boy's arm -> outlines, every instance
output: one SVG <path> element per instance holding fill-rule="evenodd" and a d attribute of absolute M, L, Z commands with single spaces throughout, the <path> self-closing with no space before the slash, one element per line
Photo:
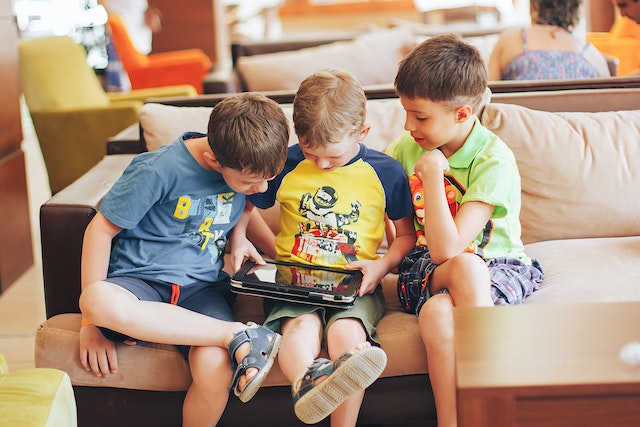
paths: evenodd
<path fill-rule="evenodd" d="M 94 282 L 105 280 L 107 276 L 112 240 L 122 229 L 118 227 L 105 218 L 99 211 L 87 227 L 84 236 L 81 263 L 81 279 L 82 289 Z"/>
<path fill-rule="evenodd" d="M 83 289 L 93 283 L 106 279 L 110 255 L 112 240 L 121 229 L 110 222 L 99 211 L 88 225 L 84 235 L 81 266 L 81 283 Z M 97 327 L 91 324 L 89 319 L 83 317 L 79 338 L 79 352 L 81 364 L 86 371 L 92 371 L 97 376 L 102 378 L 118 371 L 117 356 L 114 343 L 104 337 Z"/>
<path fill-rule="evenodd" d="M 424 189 L 425 214 L 424 223 L 425 234 L 431 257 L 435 264 L 440 264 L 462 252 L 484 227 L 494 211 L 494 206 L 478 201 L 468 202 L 462 205 L 454 218 L 449 209 L 443 183 L 444 173 L 449 167 L 447 160 L 438 149 L 424 154 L 417 163 L 415 169 L 416 173 L 422 181 Z"/>
<path fill-rule="evenodd" d="M 247 201 L 245 208 L 238 222 L 232 231 L 230 237 L 231 250 L 230 254 L 231 264 L 234 272 L 239 270 L 245 258 L 250 257 L 260 264 L 264 264 L 264 260 L 256 248 L 256 247 L 262 251 L 269 257 L 275 257 L 275 236 L 253 204 Z"/>
<path fill-rule="evenodd" d="M 374 291 L 377 285 L 385 275 L 399 265 L 405 255 L 414 247 L 416 240 L 416 236 L 413 221 L 415 215 L 411 214 L 392 222 L 395 227 L 395 236 L 386 253 L 383 257 L 377 260 L 364 260 L 352 262 L 345 266 L 349 269 L 358 269 L 362 271 L 363 275 L 363 281 L 359 291 L 360 296 Z"/>

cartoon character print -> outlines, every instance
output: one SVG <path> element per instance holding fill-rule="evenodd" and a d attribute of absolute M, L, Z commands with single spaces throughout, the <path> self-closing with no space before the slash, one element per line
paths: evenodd
<path fill-rule="evenodd" d="M 180 219 L 184 219 L 185 223 L 183 232 L 188 241 L 199 247 L 201 251 L 208 250 L 217 258 L 223 256 L 226 243 L 226 236 L 224 230 L 214 226 L 217 224 L 228 224 L 230 221 L 234 197 L 234 193 L 230 192 L 206 197 L 201 199 L 192 199 L 188 196 L 181 196 L 178 201 L 174 216 Z"/>
<path fill-rule="evenodd" d="M 424 221 L 425 217 L 424 202 L 424 190 L 422 182 L 415 174 L 408 176 L 416 220 L 420 226 L 416 232 L 418 246 L 427 246 L 426 237 L 424 231 Z M 459 209 L 459 205 L 457 202 L 457 188 L 451 184 L 450 178 L 445 175 L 443 185 L 444 183 L 445 193 L 451 216 L 455 217 Z M 465 252 L 475 253 L 476 245 L 473 241 L 465 248 Z"/>
<path fill-rule="evenodd" d="M 361 203 L 357 200 L 351 201 L 351 213 L 338 213 L 334 211 L 338 198 L 338 193 L 333 187 L 324 186 L 317 189 L 314 195 L 306 193 L 300 198 L 299 213 L 307 219 L 299 224 L 299 232 L 295 238 L 292 254 L 305 259 L 310 262 L 328 265 L 338 264 L 341 256 L 348 262 L 355 261 L 359 250 L 356 244 L 357 233 L 343 227 L 359 220 Z"/>

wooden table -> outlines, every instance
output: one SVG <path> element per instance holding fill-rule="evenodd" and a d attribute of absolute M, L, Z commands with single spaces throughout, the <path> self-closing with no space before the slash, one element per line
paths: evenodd
<path fill-rule="evenodd" d="M 622 345 L 632 341 L 640 341 L 640 302 L 538 305 L 525 305 L 513 307 L 467 308 L 456 309 L 454 313 L 455 325 L 458 410 L 460 427 L 543 426 L 572 426 L 589 427 L 640 426 L 640 366 L 629 366 L 618 357 Z"/>

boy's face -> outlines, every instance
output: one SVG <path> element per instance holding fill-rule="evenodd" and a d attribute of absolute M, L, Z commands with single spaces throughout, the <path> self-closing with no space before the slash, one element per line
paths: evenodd
<path fill-rule="evenodd" d="M 613 1 L 617 6 L 619 10 L 621 15 L 631 19 L 640 24 L 640 1 L 636 0 L 621 0 L 619 1 Z"/>
<path fill-rule="evenodd" d="M 368 127 L 366 130 L 357 135 L 351 135 L 347 136 L 337 143 L 328 143 L 324 146 L 317 146 L 313 148 L 308 148 L 301 142 L 300 147 L 306 159 L 314 163 L 320 169 L 327 171 L 333 170 L 344 165 L 358 154 L 360 147 L 358 143 L 362 140 L 368 131 Z"/>
<path fill-rule="evenodd" d="M 236 192 L 248 195 L 265 192 L 268 187 L 268 181 L 274 178 L 272 177 L 267 179 L 261 175 L 254 174 L 250 174 L 227 167 L 222 167 L 220 172 L 228 186 Z"/>
<path fill-rule="evenodd" d="M 460 121 L 460 107 L 453 110 L 449 109 L 442 103 L 437 103 L 427 99 L 419 98 L 411 99 L 401 96 L 400 100 L 405 110 L 406 114 L 404 129 L 410 132 L 417 144 L 424 149 L 429 151 L 440 148 L 447 154 L 447 148 L 451 147 L 451 154 L 457 150 L 466 138 L 466 134 L 460 136 L 459 131 L 460 126 L 456 126 Z"/>

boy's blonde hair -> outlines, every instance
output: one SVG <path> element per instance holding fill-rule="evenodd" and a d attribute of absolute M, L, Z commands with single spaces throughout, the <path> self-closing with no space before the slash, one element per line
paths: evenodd
<path fill-rule="evenodd" d="M 487 71 L 483 60 L 478 50 L 473 46 L 465 42 L 453 34 L 446 34 L 429 38 L 418 45 L 400 62 L 395 81 L 396 92 L 400 95 L 412 99 L 418 98 L 427 99 L 433 102 L 444 103 L 451 109 L 463 104 L 469 104 L 476 112 L 482 102 L 483 96 L 487 87 Z"/>
<path fill-rule="evenodd" d="M 248 173 L 270 178 L 281 172 L 284 166 L 287 154 L 289 134 L 289 126 L 288 121 L 283 111 L 277 102 L 263 95 L 255 93 L 243 93 L 222 100 L 214 107 L 209 119 L 208 130 L 208 142 L 217 160 L 222 166 Z"/>
<path fill-rule="evenodd" d="M 341 142 L 345 137 L 358 134 L 363 128 L 366 117 L 366 97 L 362 88 L 355 78 L 349 73 L 336 70 L 324 70 L 308 76 L 300 85 L 293 102 L 293 119 L 295 131 L 302 146 L 308 148 L 324 147 L 328 144 Z"/>

